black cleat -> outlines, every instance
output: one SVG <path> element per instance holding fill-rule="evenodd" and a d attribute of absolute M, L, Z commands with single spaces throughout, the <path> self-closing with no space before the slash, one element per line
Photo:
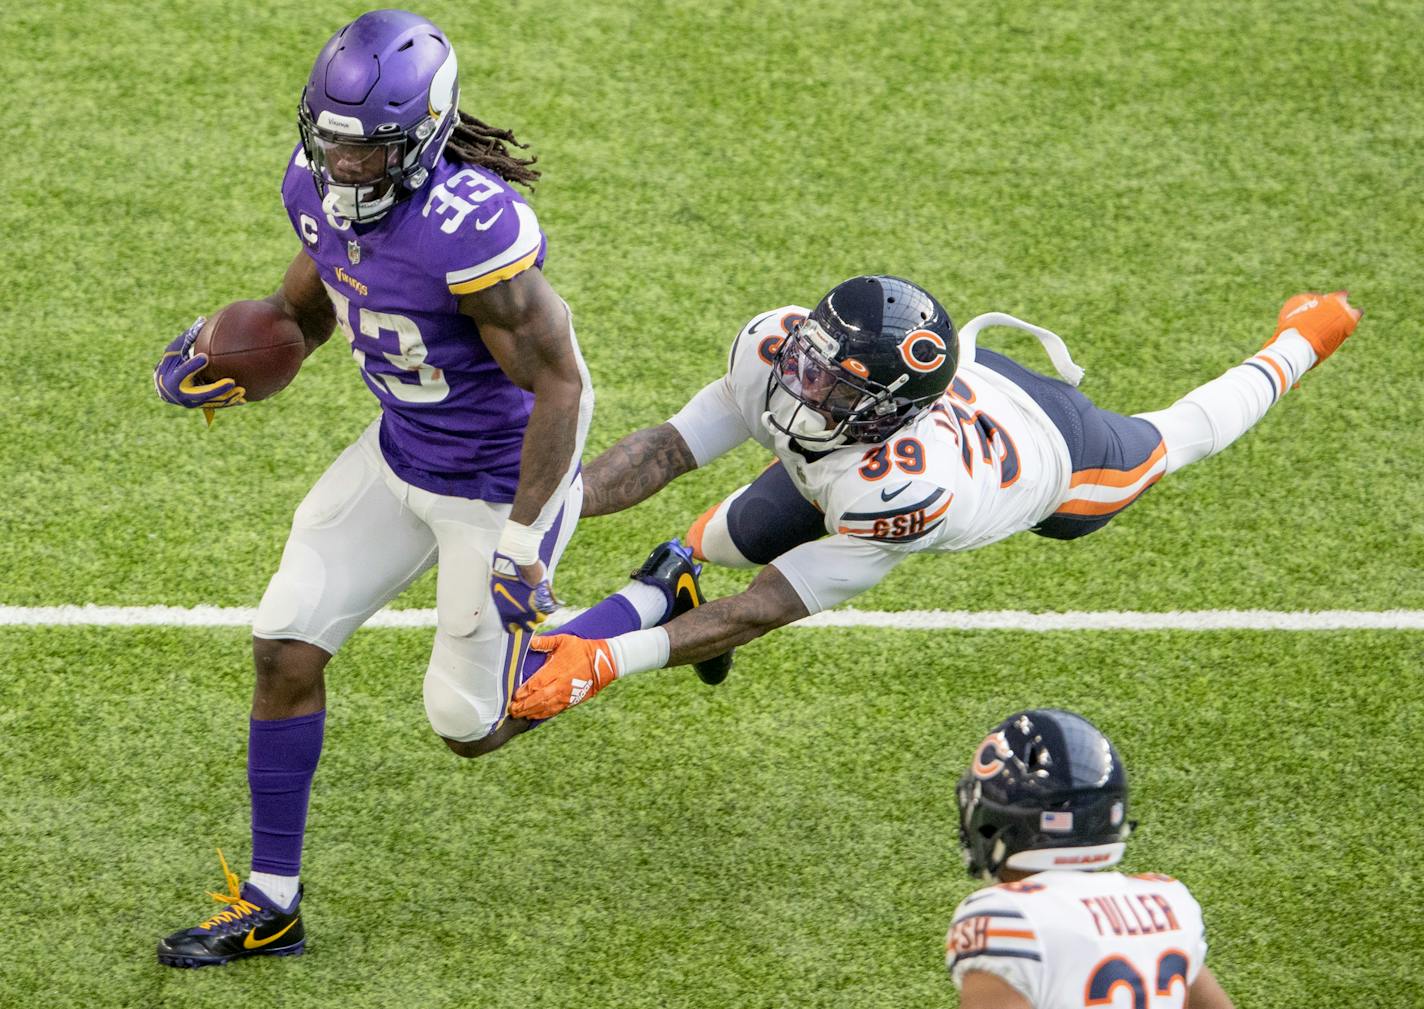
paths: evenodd
<path fill-rule="evenodd" d="M 278 910 L 264 893 L 250 883 L 240 884 L 223 859 L 222 864 L 229 890 L 227 894 L 209 893 L 211 897 L 229 906 L 195 927 L 174 933 L 157 943 L 157 955 L 159 963 L 174 967 L 191 968 L 224 964 L 235 959 L 261 955 L 288 956 L 303 953 L 305 944 L 304 929 L 300 914 L 301 892 L 287 911 Z"/>
<path fill-rule="evenodd" d="M 702 605 L 704 600 L 698 579 L 702 566 L 693 563 L 691 550 L 681 545 L 677 538 L 658 545 L 640 567 L 631 573 L 631 577 L 639 581 L 662 589 L 671 601 L 669 621 Z M 735 649 L 718 656 L 692 664 L 700 680 L 709 685 L 716 685 L 725 680 L 733 665 Z"/>

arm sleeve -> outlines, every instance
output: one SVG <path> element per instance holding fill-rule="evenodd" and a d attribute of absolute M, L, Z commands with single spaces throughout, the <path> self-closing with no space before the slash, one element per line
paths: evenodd
<path fill-rule="evenodd" d="M 704 387 L 675 415 L 668 421 L 680 434 L 700 468 L 752 437 L 733 396 L 727 375 Z"/>
<path fill-rule="evenodd" d="M 971 971 L 981 971 L 995 975 L 1019 992 L 1033 1005 L 1043 1005 L 1044 973 L 1043 946 L 1030 919 L 1003 892 L 991 889 L 980 891 L 964 901 L 957 910 L 946 939 L 946 966 L 956 987 L 962 987 L 964 975 Z"/>
<path fill-rule="evenodd" d="M 858 540 L 846 535 L 837 535 L 797 546 L 771 562 L 793 587 L 811 615 L 838 605 L 878 584 L 905 557 L 904 553 L 886 549 L 875 543 Z"/>

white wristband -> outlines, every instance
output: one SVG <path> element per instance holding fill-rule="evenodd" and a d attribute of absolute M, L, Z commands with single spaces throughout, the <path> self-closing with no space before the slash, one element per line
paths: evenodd
<path fill-rule="evenodd" d="M 517 565 L 530 565 L 539 561 L 539 551 L 545 534 L 534 528 L 510 520 L 505 523 L 495 551 L 510 557 Z"/>
<path fill-rule="evenodd" d="M 627 633 L 608 639 L 608 644 L 613 657 L 617 676 L 621 677 L 666 666 L 670 653 L 670 641 L 665 629 L 660 626 L 643 630 Z"/>

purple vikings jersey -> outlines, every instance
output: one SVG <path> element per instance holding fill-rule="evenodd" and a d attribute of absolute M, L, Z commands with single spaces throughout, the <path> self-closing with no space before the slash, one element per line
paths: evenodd
<path fill-rule="evenodd" d="M 501 179 L 486 170 L 441 158 L 428 183 L 373 224 L 359 225 L 324 213 L 300 145 L 283 178 L 283 198 L 291 223 L 317 267 L 364 380 L 383 405 L 379 445 L 392 470 L 406 482 L 434 493 L 498 502 L 512 502 L 518 479 L 521 443 L 534 398 L 509 380 L 483 343 L 475 322 L 458 312 L 459 299 L 542 264 L 547 244 L 531 207 Z"/>

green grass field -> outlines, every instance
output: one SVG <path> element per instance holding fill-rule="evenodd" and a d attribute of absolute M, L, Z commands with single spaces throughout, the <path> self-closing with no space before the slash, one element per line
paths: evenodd
<path fill-rule="evenodd" d="M 1060 704 L 1084 712 L 1115 738 L 1133 774 L 1139 833 L 1128 864 L 1181 876 L 1206 906 L 1216 973 L 1241 1006 L 1424 1005 L 1419 739 L 1424 738 L 1424 638 L 1415 633 L 950 633 L 790 630 L 746 648 L 733 680 L 711 692 L 683 670 L 638 677 L 487 760 L 460 763 L 429 734 L 419 698 L 429 632 L 361 631 L 330 667 L 330 720 L 307 843 L 309 955 L 195 973 L 158 967 L 152 943 L 215 906 L 216 844 L 246 867 L 245 720 L 251 678 L 245 633 L 234 629 L 0 628 L 0 937 L 0 1006 L 650 1006 L 735 1007 L 955 1005 L 940 957 L 950 911 L 972 889 L 955 852 L 952 783 L 986 728 L 1019 705 Z M 1424 339 L 1424 8 L 1406 3 L 1019 5 L 690 2 L 624 5 L 538 0 L 484 8 L 441 1 L 421 9 L 447 30 L 461 55 L 463 107 L 529 141 L 546 173 L 532 200 L 551 242 L 546 274 L 572 306 L 599 396 L 590 452 L 670 414 L 723 366 L 727 341 L 757 310 L 814 299 L 846 275 L 886 270 L 919 280 L 959 318 L 1005 310 L 1064 334 L 1097 403 L 1127 412 L 1161 407 L 1257 348 L 1289 293 L 1346 286 L 1368 314 L 1353 341 L 1226 455 L 1173 476 L 1101 533 L 1066 546 L 1026 536 L 968 555 L 911 561 L 855 605 L 868 609 L 1424 609 Z M 149 375 L 162 346 L 198 313 L 272 290 L 297 246 L 277 196 L 301 86 L 320 44 L 359 7 L 317 3 L 132 5 L 51 0 L 9 14 L 11 107 L 0 203 L 0 344 L 11 359 L 1 443 L 0 605 L 254 605 L 277 562 L 295 504 L 377 410 L 339 339 L 314 356 L 290 390 L 213 425 L 157 402 Z M 585 523 L 561 566 L 560 594 L 584 606 L 616 587 L 644 553 L 766 462 L 744 449 L 627 514 Z M 1046 368 L 1025 339 L 983 341 Z M 423 579 L 400 605 L 433 606 L 433 580 Z M 705 585 L 722 594 L 745 579 L 715 571 Z"/>

